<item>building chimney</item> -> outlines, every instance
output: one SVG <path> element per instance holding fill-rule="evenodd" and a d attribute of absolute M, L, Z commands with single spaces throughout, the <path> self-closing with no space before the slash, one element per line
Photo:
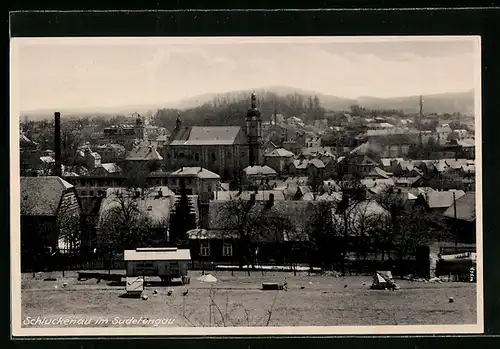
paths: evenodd
<path fill-rule="evenodd" d="M 54 175 L 59 177 L 62 175 L 61 160 L 61 140 L 60 117 L 60 112 L 55 112 L 54 115 L 54 142 L 55 160 L 55 164 Z"/>
<path fill-rule="evenodd" d="M 161 197 L 163 196 L 162 189 L 160 188 L 158 192 L 158 196 Z"/>

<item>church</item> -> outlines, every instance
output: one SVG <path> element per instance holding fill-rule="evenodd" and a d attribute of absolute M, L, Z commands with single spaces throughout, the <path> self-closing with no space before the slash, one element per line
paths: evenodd
<path fill-rule="evenodd" d="M 228 179 L 250 165 L 259 165 L 263 163 L 261 113 L 256 104 L 256 96 L 254 92 L 251 96 L 251 106 L 246 115 L 246 126 L 184 126 L 178 116 L 176 126 L 172 133 L 168 144 L 164 149 L 164 159 L 167 171 L 174 171 L 182 167 L 193 167 L 200 166 L 218 174 L 224 179 Z"/>

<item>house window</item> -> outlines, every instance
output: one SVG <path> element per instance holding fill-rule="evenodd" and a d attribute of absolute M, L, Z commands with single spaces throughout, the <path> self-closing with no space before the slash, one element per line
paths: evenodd
<path fill-rule="evenodd" d="M 209 241 L 202 241 L 204 240 L 200 241 L 200 256 L 201 256 L 205 257 L 210 256 L 210 246 Z"/>
<path fill-rule="evenodd" d="M 90 190 L 89 193 L 90 196 L 93 196 L 94 195 L 94 191 L 92 190 Z"/>
<path fill-rule="evenodd" d="M 233 248 L 232 243 L 228 242 L 224 242 L 223 245 L 223 249 L 222 253 L 224 257 L 225 256 L 229 257 L 233 256 Z"/>
<path fill-rule="evenodd" d="M 196 152 L 194 158 L 195 156 L 195 161 L 198 162 L 199 160 L 199 154 L 197 153 Z"/>
<path fill-rule="evenodd" d="M 84 190 L 82 190 L 81 193 L 82 196 L 86 196 L 86 191 Z"/>
<path fill-rule="evenodd" d="M 216 160 L 216 156 L 214 152 L 213 154 L 212 152 L 211 157 L 212 162 L 215 162 Z"/>

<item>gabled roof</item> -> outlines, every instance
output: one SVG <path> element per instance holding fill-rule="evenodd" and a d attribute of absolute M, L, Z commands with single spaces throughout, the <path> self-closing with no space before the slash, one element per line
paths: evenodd
<path fill-rule="evenodd" d="M 466 193 L 462 190 L 452 190 L 448 191 L 428 193 L 427 200 L 429 208 L 449 208 L 453 203 L 453 193 L 455 193 L 455 200 L 457 200 Z"/>
<path fill-rule="evenodd" d="M 391 166 L 391 163 L 392 159 L 388 158 L 381 158 L 381 162 L 383 166 L 387 167 Z"/>
<path fill-rule="evenodd" d="M 390 178 L 390 174 L 388 172 L 384 171 L 378 167 L 374 167 L 367 175 L 368 176 L 374 176 L 387 179 L 388 178 Z"/>
<path fill-rule="evenodd" d="M 159 160 L 163 160 L 162 156 L 160 155 L 154 146 L 140 146 L 131 150 L 128 154 L 126 158 L 127 161 L 140 161 Z"/>
<path fill-rule="evenodd" d="M 289 183 L 292 184 L 303 185 L 307 183 L 308 181 L 308 177 L 304 176 L 305 177 L 297 176 L 292 176 L 285 179 L 285 184 Z"/>
<path fill-rule="evenodd" d="M 179 169 L 167 175 L 167 176 L 172 177 L 178 176 L 195 177 L 206 179 L 220 179 L 219 175 L 208 170 L 202 167 L 183 167 Z"/>
<path fill-rule="evenodd" d="M 324 193 L 320 195 L 314 195 L 314 194 L 310 192 L 305 194 L 304 194 L 302 198 L 300 199 L 303 201 L 324 201 L 337 202 L 341 201 L 342 197 L 342 193 L 340 192 Z"/>
<path fill-rule="evenodd" d="M 341 189 L 339 185 L 338 185 L 336 181 L 332 180 L 327 180 L 322 182 L 324 183 L 323 189 L 326 191 L 332 190 L 335 191 L 340 191 Z"/>
<path fill-rule="evenodd" d="M 119 173 L 122 171 L 120 167 L 115 163 L 105 163 L 101 164 L 101 167 L 109 173 L 111 174 L 114 173 Z"/>
<path fill-rule="evenodd" d="M 310 160 L 309 161 L 307 165 L 308 167 L 310 166 L 314 166 L 319 169 L 320 168 L 324 168 L 325 166 L 324 162 L 318 159 L 315 158 Z"/>
<path fill-rule="evenodd" d="M 73 188 L 71 184 L 59 177 L 53 176 L 46 176 L 44 177 L 21 177 L 20 182 L 20 191 L 21 209 L 22 215 L 41 216 L 53 216 L 57 215 L 57 211 L 62 197 L 65 192 L 66 191 Z"/>
<path fill-rule="evenodd" d="M 53 158 L 49 156 L 41 156 L 40 159 L 42 162 L 47 163 L 53 163 L 55 162 L 54 158 Z"/>
<path fill-rule="evenodd" d="M 426 196 L 430 193 L 438 192 L 436 190 L 430 187 L 418 187 L 416 188 L 410 188 L 409 191 L 411 193 L 415 196 L 424 195 L 424 197 L 428 197 Z"/>
<path fill-rule="evenodd" d="M 455 205 L 451 205 L 444 213 L 443 215 L 449 218 L 455 218 L 466 221 L 471 222 L 475 220 L 476 216 L 476 202 L 475 192 L 468 192 L 464 194 L 464 195 L 457 199 Z M 455 212 L 455 206 L 456 208 L 456 215 Z"/>
<path fill-rule="evenodd" d="M 20 144 L 26 146 L 32 146 L 37 145 L 37 143 L 33 141 L 23 134 L 20 134 Z"/>
<path fill-rule="evenodd" d="M 392 178 L 388 178 L 386 179 L 361 179 L 361 184 L 365 186 L 368 189 L 372 188 L 376 186 L 380 186 L 381 185 L 391 187 L 389 186 L 394 186 L 395 184 L 394 180 Z"/>
<path fill-rule="evenodd" d="M 99 153 L 95 152 L 91 152 L 90 155 L 91 156 L 95 159 L 97 160 L 101 160 L 101 155 Z"/>
<path fill-rule="evenodd" d="M 267 157 L 293 157 L 294 155 L 293 153 L 287 150 L 282 148 L 277 148 L 279 149 L 275 149 L 264 155 Z"/>
<path fill-rule="evenodd" d="M 295 160 L 292 162 L 293 166 L 297 169 L 306 169 L 309 162 L 309 160 L 304 159 L 302 160 Z"/>
<path fill-rule="evenodd" d="M 395 185 L 412 185 L 416 182 L 422 177 L 420 176 L 415 176 L 413 177 L 397 177 L 393 178 L 395 183 Z"/>
<path fill-rule="evenodd" d="M 346 158 L 348 162 L 352 164 L 363 165 L 374 165 L 374 166 L 378 165 L 377 162 L 376 162 L 368 156 L 366 155 L 358 155 L 352 154 Z"/>
<path fill-rule="evenodd" d="M 249 166 L 247 167 L 243 170 L 247 176 L 251 176 L 270 175 L 275 175 L 277 174 L 275 170 L 270 167 L 266 165 L 264 166 Z"/>
<path fill-rule="evenodd" d="M 237 126 L 192 126 L 179 129 L 172 132 L 170 146 L 180 145 L 231 145 L 236 143 L 238 135 L 242 129 L 241 127 Z"/>
<path fill-rule="evenodd" d="M 164 225 L 172 212 L 177 197 L 173 195 L 167 195 L 170 193 L 165 193 L 165 189 L 161 191 L 163 192 L 161 197 L 154 192 L 150 195 L 137 198 L 131 197 L 130 200 L 134 200 L 137 204 L 140 211 L 152 219 L 155 223 Z M 99 217 L 101 218 L 111 209 L 120 207 L 120 201 L 116 195 L 110 195 L 105 198 L 102 201 L 99 212 Z"/>
<path fill-rule="evenodd" d="M 305 156 L 311 156 L 323 154 L 332 154 L 333 156 L 333 152 L 332 147 L 305 147 L 301 149 L 301 154 Z"/>

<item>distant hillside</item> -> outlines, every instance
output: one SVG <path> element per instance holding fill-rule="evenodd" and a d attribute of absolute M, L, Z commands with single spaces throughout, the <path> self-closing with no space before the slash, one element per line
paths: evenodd
<path fill-rule="evenodd" d="M 328 110 L 340 110 L 349 109 L 350 106 L 357 104 L 368 109 L 391 109 L 402 110 L 406 112 L 417 112 L 419 109 L 419 100 L 420 96 L 412 96 L 392 98 L 381 98 L 366 96 L 362 96 L 355 99 L 352 99 L 319 93 L 286 86 L 270 86 L 270 87 L 254 89 L 259 96 L 273 93 L 279 96 L 283 96 L 295 94 L 306 96 L 316 95 L 320 99 L 322 107 Z M 464 92 L 457 92 L 429 95 L 423 96 L 424 104 L 424 111 L 428 113 L 451 113 L 455 112 L 470 113 L 474 113 L 474 90 Z M 165 107 L 179 109 L 190 109 L 211 102 L 217 98 L 236 100 L 247 98 L 253 90 L 249 89 L 247 90 L 234 91 L 218 94 L 212 93 L 197 96 L 173 103 L 170 103 Z"/>
<path fill-rule="evenodd" d="M 118 107 L 103 107 L 63 109 L 59 110 L 64 117 L 103 116 L 127 115 L 136 112 L 142 114 L 148 111 L 163 109 L 175 109 L 187 111 L 203 106 L 205 111 L 209 105 L 217 105 L 221 101 L 239 102 L 248 100 L 252 91 L 256 91 L 259 101 L 266 101 L 264 108 L 267 114 L 276 107 L 279 112 L 284 112 L 279 105 L 282 101 L 282 97 L 286 99 L 297 98 L 305 101 L 312 96 L 317 96 L 323 109 L 330 110 L 345 110 L 356 104 L 367 109 L 391 109 L 402 110 L 406 112 L 417 112 L 419 108 L 419 96 L 413 96 L 393 98 L 381 98 L 365 96 L 352 99 L 319 93 L 287 86 L 270 86 L 266 87 L 220 93 L 209 93 L 200 95 L 174 102 L 155 104 L 126 105 Z M 474 113 L 474 90 L 465 92 L 447 93 L 424 96 L 424 112 L 429 113 L 451 113 L 455 112 L 468 113 Z M 21 121 L 26 114 L 30 120 L 37 120 L 52 117 L 55 110 L 44 110 L 26 111 L 21 113 Z M 273 105 L 276 101 L 277 105 Z"/>
<path fill-rule="evenodd" d="M 192 97 L 175 102 L 166 104 L 165 108 L 186 109 L 194 108 L 203 104 L 210 103 L 215 99 L 219 98 L 233 100 L 248 99 L 253 90 L 260 97 L 269 94 L 275 94 L 282 97 L 284 96 L 297 94 L 304 96 L 311 96 L 316 95 L 320 100 L 324 108 L 329 109 L 347 109 L 351 105 L 356 103 L 355 100 L 334 96 L 322 94 L 314 91 L 310 91 L 286 86 L 271 86 L 267 87 L 226 92 L 224 93 L 209 93 Z"/>
<path fill-rule="evenodd" d="M 425 113 L 452 113 L 456 112 L 467 113 L 474 113 L 474 90 L 465 92 L 447 93 L 441 94 L 427 95 L 423 96 L 423 108 Z M 393 109 L 402 110 L 406 112 L 417 112 L 419 109 L 419 102 L 420 96 L 408 96 L 410 97 L 391 98 L 357 97 L 357 103 L 361 106 L 368 109 Z"/>

